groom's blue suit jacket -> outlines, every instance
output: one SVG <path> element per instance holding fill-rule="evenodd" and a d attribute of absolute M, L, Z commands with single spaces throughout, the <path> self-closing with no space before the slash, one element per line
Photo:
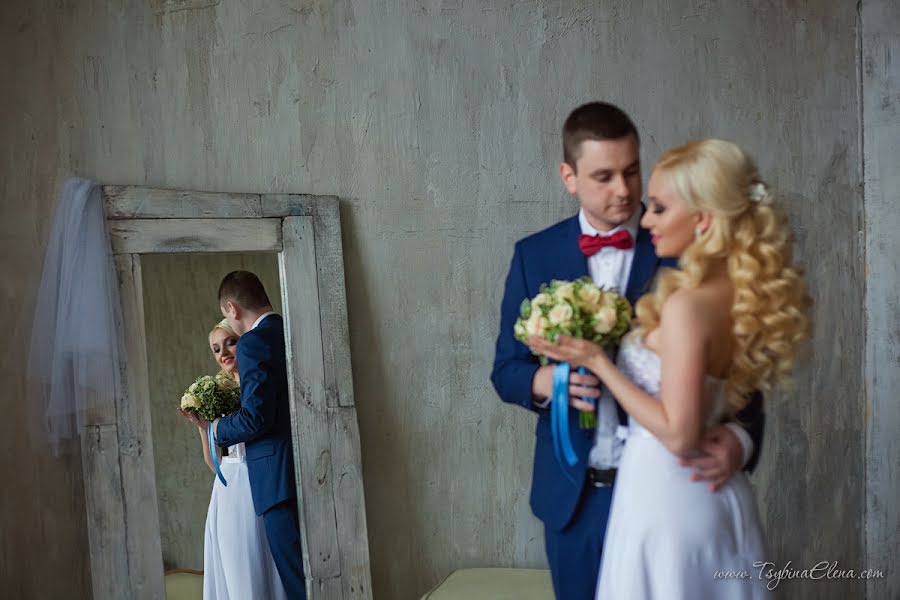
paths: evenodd
<path fill-rule="evenodd" d="M 255 512 L 260 515 L 273 506 L 296 496 L 286 360 L 283 320 L 280 315 L 269 315 L 254 328 L 240 337 L 237 348 L 237 355 L 241 392 L 241 408 L 235 413 L 221 419 L 217 427 L 217 443 L 228 446 L 241 442 L 245 443 L 251 491 Z"/>
<path fill-rule="evenodd" d="M 552 444 L 549 410 L 537 408 L 532 401 L 532 379 L 539 366 L 538 360 L 525 345 L 513 337 L 514 324 L 519 316 L 522 301 L 537 294 L 541 285 L 552 280 L 572 280 L 588 275 L 587 260 L 579 248 L 580 225 L 577 215 L 519 241 L 515 247 L 501 307 L 500 329 L 491 380 L 502 401 L 525 407 L 538 413 L 531 497 L 532 510 L 550 529 L 559 530 L 566 526 L 574 514 L 585 480 L 589 452 L 593 444 L 594 431 L 580 429 L 577 410 L 569 410 L 569 428 L 579 462 L 566 473 L 557 461 Z M 657 269 L 661 266 L 677 267 L 675 260 L 657 258 L 647 230 L 639 228 L 635 245 L 635 252 L 625 295 L 632 305 L 649 289 Z M 752 468 L 758 458 L 763 428 L 762 398 L 757 394 L 749 406 L 737 415 L 754 440 L 755 452 L 747 467 Z"/>

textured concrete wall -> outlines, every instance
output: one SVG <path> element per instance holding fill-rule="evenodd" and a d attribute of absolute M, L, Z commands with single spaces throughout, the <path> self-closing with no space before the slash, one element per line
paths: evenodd
<path fill-rule="evenodd" d="M 186 422 L 175 410 L 186 387 L 199 376 L 216 373 L 218 369 L 208 344 L 208 331 L 222 318 L 217 309 L 216 295 L 221 278 L 230 271 L 240 269 L 252 271 L 259 276 L 276 310 L 280 311 L 281 301 L 277 257 L 273 254 L 172 255 L 145 256 L 142 261 L 153 446 L 159 504 L 160 528 L 164 567 L 202 569 L 205 523 L 213 476 L 204 462 L 197 430 Z"/>
<path fill-rule="evenodd" d="M 866 561 L 869 567 L 883 569 L 887 579 L 871 579 L 867 585 L 868 598 L 900 598 L 900 571 L 894 564 L 894 557 L 900 556 L 900 511 L 897 504 L 900 497 L 900 407 L 897 394 L 900 389 L 900 230 L 900 34 L 900 4 L 887 0 L 864 2 L 861 13 L 862 45 L 862 98 L 863 102 L 866 235 L 866 418 L 867 434 L 866 457 Z"/>
<path fill-rule="evenodd" d="M 379 599 L 414 598 L 457 566 L 544 564 L 541 530 L 527 508 L 533 417 L 498 402 L 488 381 L 503 280 L 514 240 L 575 211 L 556 179 L 559 127 L 568 110 L 583 101 L 603 97 L 626 106 L 641 128 L 647 165 L 667 146 L 701 134 L 733 138 L 752 150 L 772 185 L 784 194 L 817 302 L 815 341 L 792 393 L 770 397 L 766 447 L 755 479 L 776 562 L 808 566 L 825 559 L 857 568 L 864 559 L 863 236 L 856 10 L 854 3 L 550 1 L 244 2 L 169 0 L 129 3 L 20 0 L 3 3 L 0 57 L 6 93 L 0 96 L 2 232 L 3 325 L 30 303 L 29 276 L 38 267 L 56 191 L 64 176 L 78 172 L 107 182 L 230 191 L 322 193 L 341 196 L 355 395 L 359 408 L 374 586 Z M 25 421 L 20 353 L 12 351 L 5 371 L 12 371 L 1 438 L 17 493 L 0 496 L 4 527 L 0 572 L 14 597 L 42 597 L 88 589 L 83 558 L 62 548 L 85 546 L 77 453 L 60 463 L 29 447 L 18 423 Z M 857 598 L 864 589 L 859 581 L 782 583 L 795 598 Z"/>

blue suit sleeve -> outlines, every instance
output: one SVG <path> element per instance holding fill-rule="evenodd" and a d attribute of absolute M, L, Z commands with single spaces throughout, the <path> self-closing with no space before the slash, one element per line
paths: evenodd
<path fill-rule="evenodd" d="M 515 339 L 513 330 L 515 322 L 519 316 L 521 303 L 528 295 L 520 244 L 516 245 L 506 283 L 501 307 L 500 328 L 496 344 L 496 352 L 491 377 L 491 381 L 501 400 L 536 411 L 540 410 L 533 404 L 532 381 L 535 374 L 540 365 L 537 359 L 525 345 Z"/>
<path fill-rule="evenodd" d="M 763 409 L 763 397 L 761 393 L 757 391 L 753 395 L 749 404 L 736 415 L 736 422 L 747 431 L 754 443 L 754 451 L 745 468 L 745 470 L 752 473 L 758 462 L 761 452 L 765 422 L 765 415 Z"/>
<path fill-rule="evenodd" d="M 238 411 L 221 419 L 217 427 L 217 441 L 220 445 L 227 446 L 242 442 L 252 441 L 268 433 L 274 425 L 276 409 L 275 387 L 272 378 L 272 351 L 261 338 L 249 332 L 240 339 L 237 351 L 237 359 L 240 371 L 241 407 Z"/>

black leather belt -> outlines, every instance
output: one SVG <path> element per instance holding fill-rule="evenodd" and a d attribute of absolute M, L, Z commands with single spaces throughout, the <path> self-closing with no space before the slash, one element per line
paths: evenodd
<path fill-rule="evenodd" d="M 617 469 L 599 469 L 589 468 L 587 473 L 588 481 L 595 487 L 609 487 L 613 485 L 616 477 Z"/>

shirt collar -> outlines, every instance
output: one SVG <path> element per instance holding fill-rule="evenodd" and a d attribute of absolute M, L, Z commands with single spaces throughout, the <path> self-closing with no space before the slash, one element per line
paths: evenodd
<path fill-rule="evenodd" d="M 636 239 L 637 234 L 641 217 L 641 211 L 639 206 L 627 222 L 606 232 L 601 232 L 595 229 L 588 221 L 583 208 L 579 209 L 578 217 L 582 235 L 600 236 L 605 237 L 611 235 L 623 229 L 629 232 L 633 239 Z"/>
<path fill-rule="evenodd" d="M 251 328 L 251 330 L 254 329 L 267 317 L 274 314 L 278 314 L 274 311 L 268 311 L 259 316 Z"/>

